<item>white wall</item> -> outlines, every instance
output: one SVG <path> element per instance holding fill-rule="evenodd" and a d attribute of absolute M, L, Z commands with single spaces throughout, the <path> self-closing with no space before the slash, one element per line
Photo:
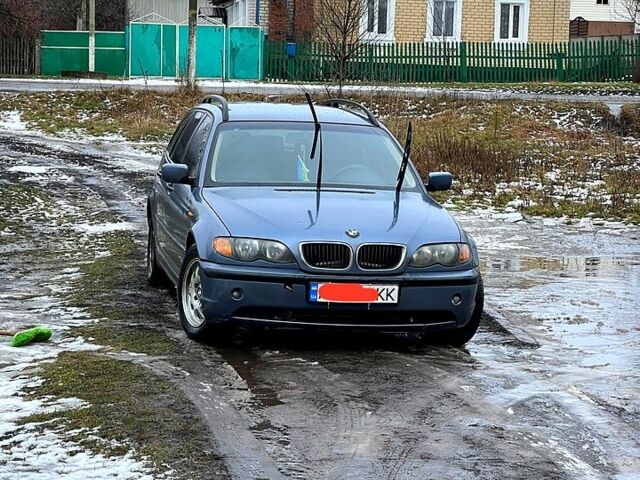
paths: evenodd
<path fill-rule="evenodd" d="M 260 25 L 267 34 L 268 32 L 268 22 L 269 0 L 260 0 L 260 15 L 259 21 Z M 254 24 L 256 20 L 256 0 L 248 0 L 248 20 L 250 25 Z"/>
<path fill-rule="evenodd" d="M 631 21 L 625 9 L 625 0 L 609 0 L 609 5 L 598 5 L 595 0 L 571 0 L 570 7 L 570 21 L 579 16 L 591 21 Z"/>
<path fill-rule="evenodd" d="M 188 13 L 188 0 L 129 0 L 129 8 L 132 20 L 143 16 L 150 13 L 156 13 L 174 22 L 182 23 L 187 21 Z M 268 23 L 268 16 L 269 0 L 261 0 L 260 9 L 260 24 L 266 30 Z M 247 24 L 252 25 L 255 21 L 255 14 L 256 0 L 247 0 Z M 198 6 L 211 6 L 208 0 L 198 0 Z M 229 1 L 228 6 L 233 2 Z"/>
<path fill-rule="evenodd" d="M 174 22 L 180 23 L 188 21 L 188 0 L 129 0 L 129 9 L 131 21 L 138 18 L 151 13 L 156 13 Z M 207 6 L 211 6 L 208 0 L 198 0 L 198 7 Z"/>

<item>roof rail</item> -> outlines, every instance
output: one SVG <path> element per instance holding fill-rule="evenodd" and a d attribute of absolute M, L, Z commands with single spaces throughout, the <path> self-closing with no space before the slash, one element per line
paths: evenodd
<path fill-rule="evenodd" d="M 337 108 L 342 108 L 350 110 L 355 114 L 366 119 L 372 124 L 376 126 L 380 126 L 380 124 L 376 117 L 364 106 L 356 102 L 350 100 L 344 99 L 340 99 L 336 98 L 327 100 L 321 103 L 322 105 Z"/>
<path fill-rule="evenodd" d="M 202 101 L 202 103 L 215 105 L 219 107 L 222 113 L 222 120 L 225 122 L 229 120 L 229 108 L 227 100 L 223 96 L 217 95 L 207 95 Z"/>

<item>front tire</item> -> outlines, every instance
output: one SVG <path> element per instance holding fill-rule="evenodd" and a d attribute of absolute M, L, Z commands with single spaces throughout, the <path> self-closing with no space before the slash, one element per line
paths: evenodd
<path fill-rule="evenodd" d="M 200 262 L 196 245 L 194 243 L 187 251 L 182 263 L 177 289 L 178 310 L 181 324 L 187 336 L 192 339 L 201 342 L 209 342 L 214 339 L 221 340 L 226 338 L 226 333 L 222 327 L 208 322 L 204 314 Z"/>

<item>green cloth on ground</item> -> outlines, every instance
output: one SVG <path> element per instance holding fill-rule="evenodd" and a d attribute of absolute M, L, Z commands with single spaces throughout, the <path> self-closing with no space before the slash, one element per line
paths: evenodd
<path fill-rule="evenodd" d="M 33 328 L 16 333 L 13 338 L 11 344 L 12 347 L 20 347 L 29 344 L 33 342 L 45 342 L 50 339 L 53 333 L 51 329 L 44 327 L 35 327 Z"/>

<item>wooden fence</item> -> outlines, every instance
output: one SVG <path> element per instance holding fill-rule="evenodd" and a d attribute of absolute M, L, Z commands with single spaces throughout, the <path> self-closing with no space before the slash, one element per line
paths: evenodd
<path fill-rule="evenodd" d="M 535 43 L 521 44 L 469 42 L 447 43 L 443 42 L 417 43 L 362 44 L 342 67 L 325 45 L 318 43 L 298 44 L 295 55 L 287 55 L 286 43 L 279 41 L 267 41 L 265 59 L 265 77 L 271 81 L 334 81 L 343 71 L 343 77 L 349 82 L 394 83 L 464 82 L 493 82 L 497 83 L 547 81 L 621 81 L 630 79 L 635 69 L 640 68 L 640 38 L 623 40 L 605 40 L 594 43 Z"/>
<path fill-rule="evenodd" d="M 38 57 L 39 53 L 36 39 L 17 37 L 0 37 L 0 74 L 19 75 L 27 75 L 39 73 Z"/>

